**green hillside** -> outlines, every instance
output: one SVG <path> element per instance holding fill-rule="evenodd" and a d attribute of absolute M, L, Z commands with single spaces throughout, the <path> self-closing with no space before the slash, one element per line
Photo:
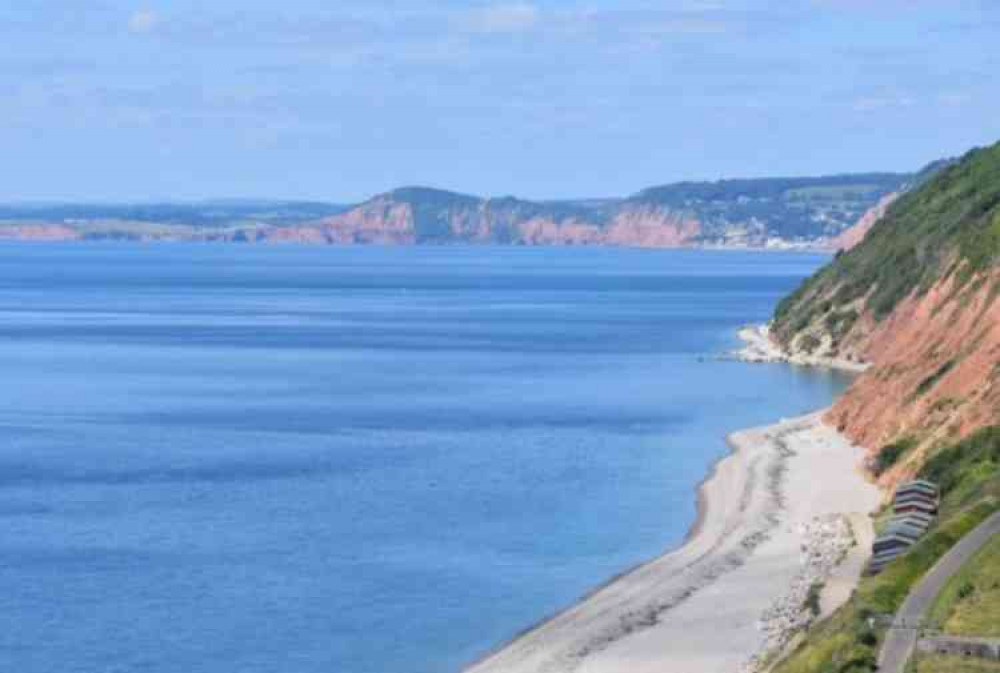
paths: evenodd
<path fill-rule="evenodd" d="M 900 198 L 860 245 L 840 256 L 779 305 L 775 318 L 775 335 L 784 343 L 811 326 L 824 323 L 834 331 L 834 338 L 845 335 L 860 314 L 866 310 L 877 320 L 882 320 L 911 292 L 927 288 L 942 277 L 955 273 L 963 285 L 978 271 L 996 263 L 1000 257 L 1000 147 L 1000 143 L 990 147 L 971 151 L 958 162 L 940 171 L 925 184 Z"/>
<path fill-rule="evenodd" d="M 689 213 L 705 223 L 710 231 L 720 231 L 730 224 L 751 221 L 761 223 L 770 235 L 788 239 L 810 238 L 838 233 L 852 224 L 885 195 L 899 190 L 914 180 L 914 176 L 888 173 L 795 178 L 735 179 L 706 182 L 683 182 L 646 189 L 628 200 L 633 204 L 651 205 Z"/>

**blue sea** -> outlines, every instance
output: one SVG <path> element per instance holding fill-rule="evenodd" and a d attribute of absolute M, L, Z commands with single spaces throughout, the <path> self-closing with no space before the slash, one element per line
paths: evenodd
<path fill-rule="evenodd" d="M 776 365 L 749 365 L 712 359 L 733 346 L 739 325 L 768 318 L 778 300 L 827 259 L 820 255 L 606 249 L 257 247 L 233 245 L 3 244 L 0 254 L 0 670 L 24 673 L 450 673 L 616 574 L 681 543 L 695 516 L 695 487 L 726 449 L 725 433 L 826 406 L 846 383 L 836 374 Z"/>

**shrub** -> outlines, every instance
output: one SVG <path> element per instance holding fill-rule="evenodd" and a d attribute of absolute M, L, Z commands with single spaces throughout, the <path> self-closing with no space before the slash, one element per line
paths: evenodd
<path fill-rule="evenodd" d="M 875 465 L 873 470 L 876 476 L 880 476 L 898 462 L 900 458 L 914 448 L 917 444 L 917 440 L 912 437 L 906 437 L 883 447 L 877 454 Z"/>
<path fill-rule="evenodd" d="M 816 351 L 822 343 L 815 335 L 808 334 L 803 336 L 800 342 L 800 346 L 803 351 L 810 354 Z"/>
<path fill-rule="evenodd" d="M 957 444 L 936 454 L 924 465 L 919 474 L 921 478 L 937 483 L 942 493 L 946 495 L 953 491 L 960 482 L 974 476 L 978 468 L 985 467 L 987 473 L 1000 462 L 1000 426 L 991 426 L 980 430 Z"/>
<path fill-rule="evenodd" d="M 959 600 L 967 598 L 973 594 L 976 588 L 969 582 L 964 582 L 958 590 L 958 596 Z"/>
<path fill-rule="evenodd" d="M 821 612 L 820 598 L 824 584 L 818 582 L 812 584 L 809 588 L 805 601 L 805 607 L 815 619 Z"/>

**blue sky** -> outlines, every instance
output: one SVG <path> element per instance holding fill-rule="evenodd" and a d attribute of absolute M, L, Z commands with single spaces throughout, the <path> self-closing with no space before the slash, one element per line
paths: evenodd
<path fill-rule="evenodd" d="M 619 195 L 671 180 L 908 169 L 1000 138 L 1000 0 L 518 0 L 493 2 L 401 0 L 9 0 L 0 5 L 0 145 L 6 158 L 0 200 L 135 200 L 249 196 L 352 201 L 403 184 L 428 185 L 487 195 L 511 194 L 537 198 Z"/>

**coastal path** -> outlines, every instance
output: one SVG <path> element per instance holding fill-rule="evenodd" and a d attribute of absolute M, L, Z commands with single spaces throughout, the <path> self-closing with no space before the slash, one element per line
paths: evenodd
<path fill-rule="evenodd" d="M 994 535 L 1000 534 L 1000 511 L 992 515 L 956 543 L 931 569 L 910 593 L 897 613 L 880 651 L 877 670 L 881 673 L 903 673 L 917 642 L 919 631 L 927 612 L 944 586 Z"/>

